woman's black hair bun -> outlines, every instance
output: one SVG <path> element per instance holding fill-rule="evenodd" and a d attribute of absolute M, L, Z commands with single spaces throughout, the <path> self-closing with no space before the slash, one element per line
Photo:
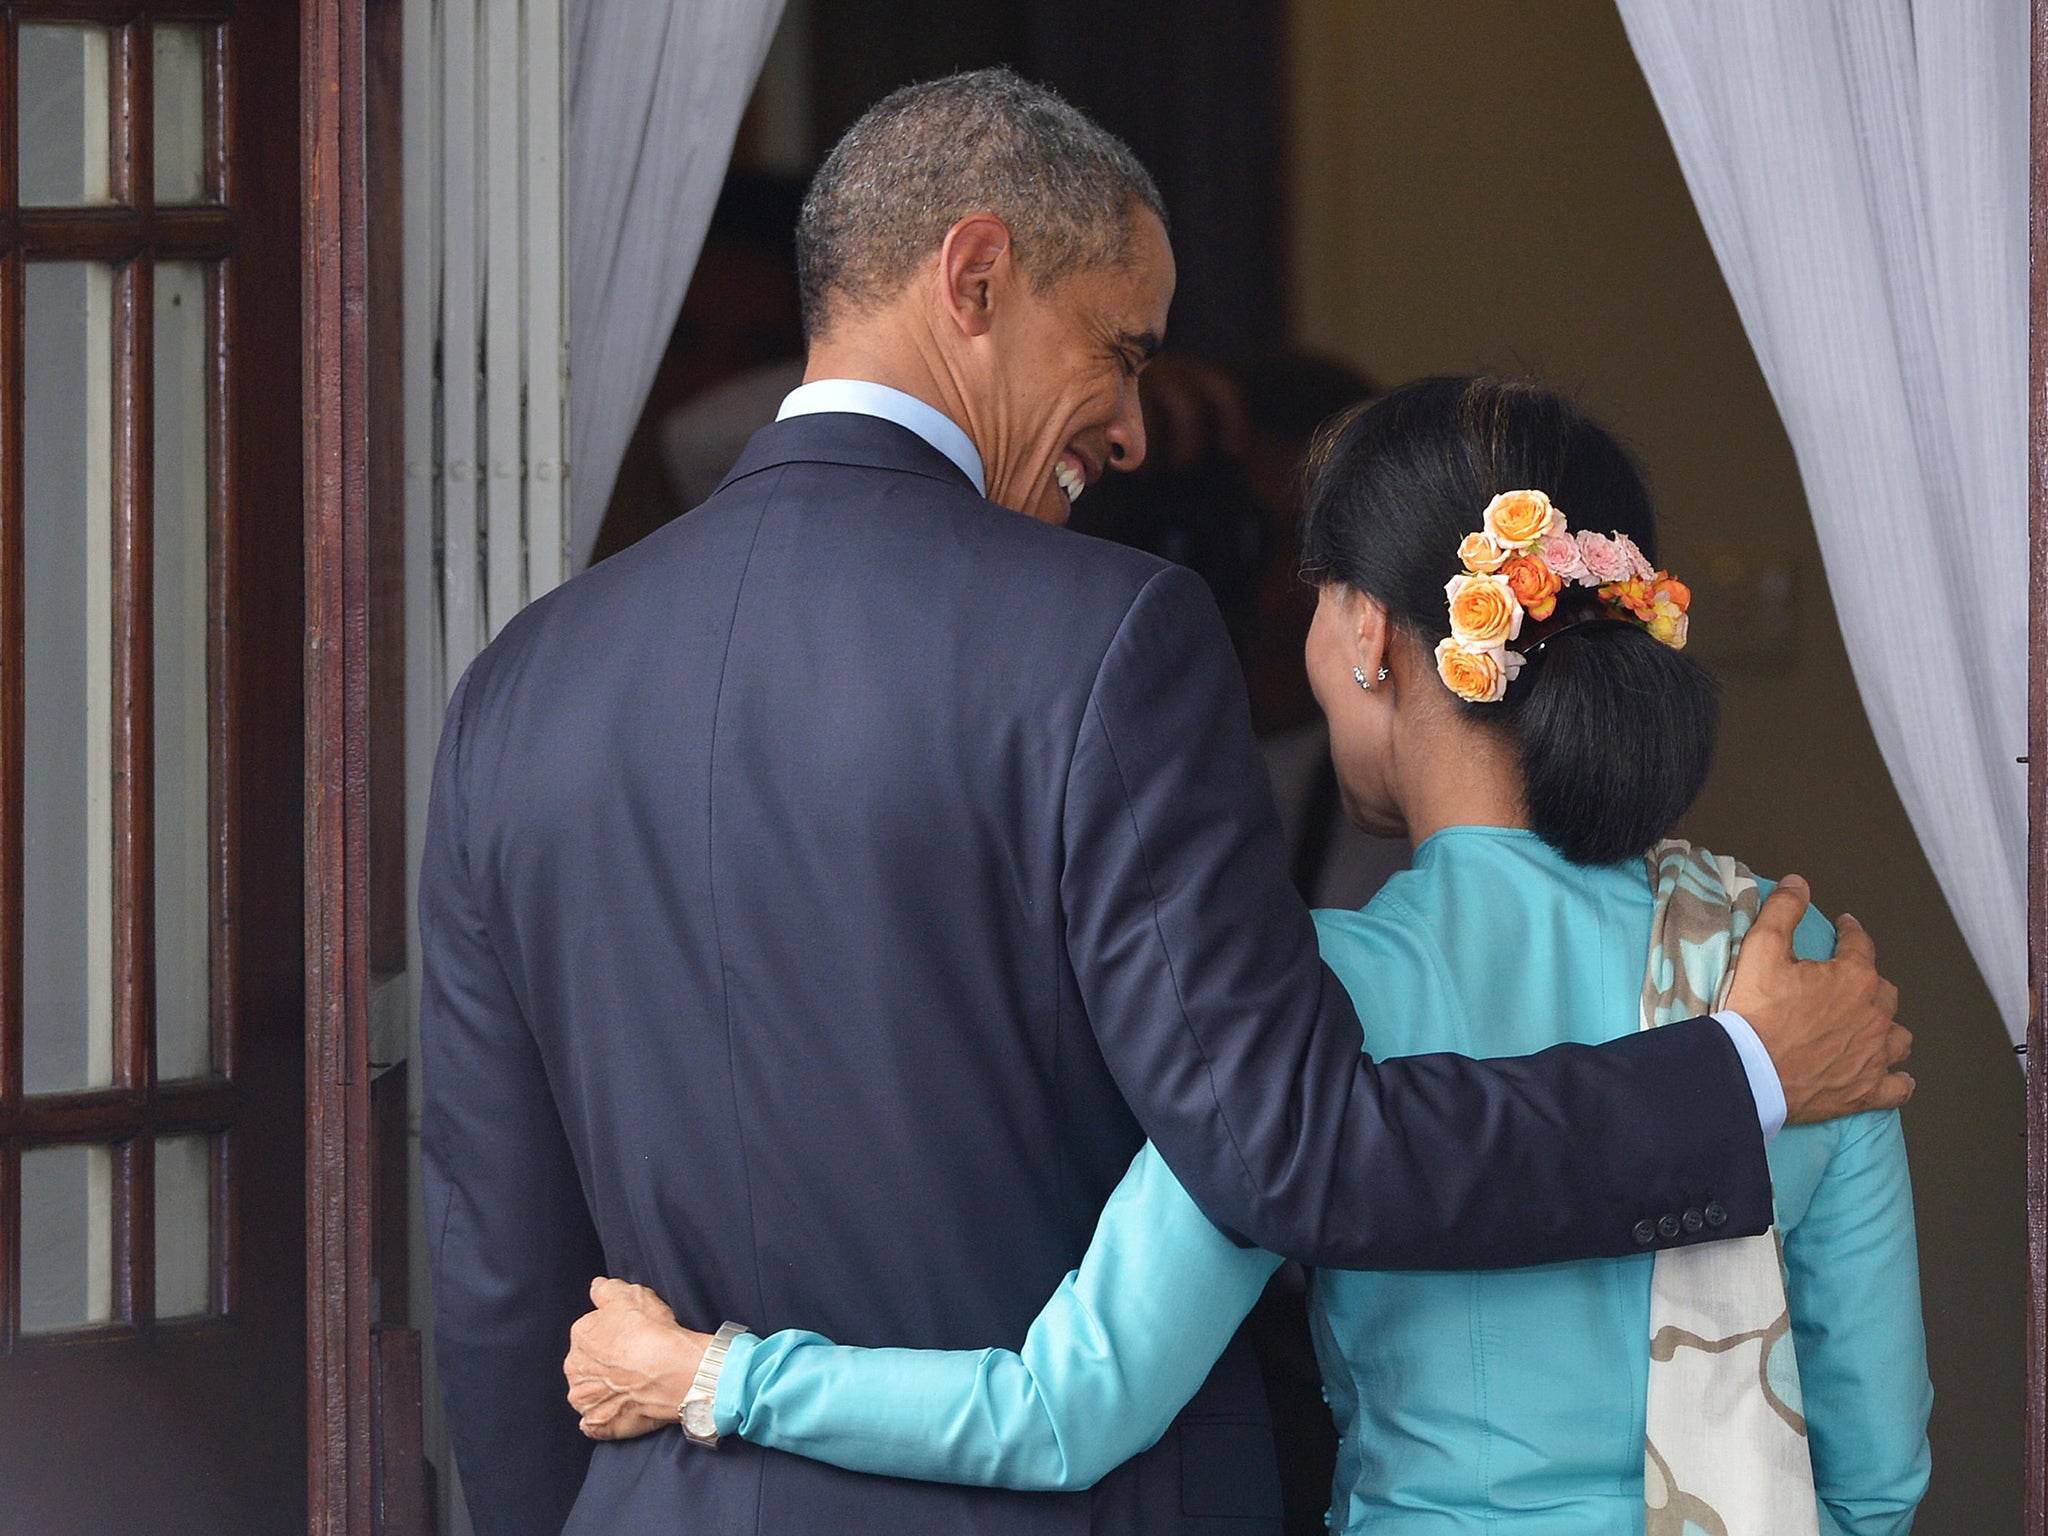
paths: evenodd
<path fill-rule="evenodd" d="M 1627 534 L 1654 563 L 1659 543 L 1645 481 L 1622 446 L 1561 393 L 1532 383 L 1481 377 L 1420 379 L 1330 423 L 1310 457 L 1307 513 L 1303 533 L 1305 568 L 1314 579 L 1341 582 L 1378 600 L 1429 652 L 1450 633 L 1444 584 L 1462 569 L 1457 550 L 1496 494 L 1519 489 L 1542 489 L 1574 528 Z M 1457 705 L 1515 739 L 1531 828 L 1574 862 L 1602 865 L 1641 855 L 1669 832 L 1697 797 L 1711 767 L 1719 714 L 1717 686 L 1698 663 L 1632 624 L 1590 623 L 1559 629 L 1537 647 L 1498 703 Z"/>

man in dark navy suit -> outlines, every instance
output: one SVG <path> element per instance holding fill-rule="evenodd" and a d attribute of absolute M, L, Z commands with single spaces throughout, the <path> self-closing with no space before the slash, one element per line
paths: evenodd
<path fill-rule="evenodd" d="M 1082 485 L 1144 456 L 1135 380 L 1163 335 L 1175 274 L 1157 191 L 1124 147 L 1052 95 L 992 71 L 898 92 L 855 126 L 817 177 L 801 226 L 810 380 L 704 506 L 525 610 L 471 668 L 452 696 L 436 773 L 422 888 L 426 1174 L 439 1355 L 464 1486 L 480 1533 L 1259 1532 L 1277 1528 L 1278 1498 L 1258 1372 L 1235 1345 L 1165 1439 L 1086 1494 L 1037 1496 L 864 1478 L 714 1436 L 704 1409 L 718 1360 L 690 1358 L 647 1387 L 646 1414 L 682 1426 L 590 1447 L 561 1396 L 566 1335 L 600 1272 L 646 1283 L 688 1317 L 814 1329 L 843 1342 L 952 1348 L 1011 1345 L 1083 1251 L 1105 1198 L 1148 1134 L 1207 1214 L 1232 1235 L 1317 1265 L 1439 1268 L 1517 1266 L 1762 1232 L 1772 1215 L 1764 1142 L 1787 1113 L 1809 1120 L 1903 1099 L 1905 1037 L 1861 931 L 1845 919 L 1840 962 L 1796 964 L 1775 918 L 1745 947 L 1733 1014 L 1515 1061 L 1367 1060 L 1348 997 L 1323 968 L 1288 866 L 1227 636 L 1196 577 L 1058 527 Z M 1723 1221 L 1697 1232 L 1670 1216 L 1710 1206 Z"/>

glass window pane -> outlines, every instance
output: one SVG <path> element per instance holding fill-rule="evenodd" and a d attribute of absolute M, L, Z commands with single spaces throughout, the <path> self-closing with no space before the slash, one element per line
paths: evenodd
<path fill-rule="evenodd" d="M 198 263 L 162 262 L 154 273 L 154 686 L 155 931 L 158 1076 L 163 1079 L 199 1077 L 210 1070 L 209 867 L 207 634 L 208 614 L 208 268 Z"/>
<path fill-rule="evenodd" d="M 108 31 L 101 26 L 24 24 L 19 27 L 18 70 L 19 186 L 22 206 L 95 204 L 109 202 L 109 72 Z"/>
<path fill-rule="evenodd" d="M 200 202 L 205 195 L 204 57 L 202 28 L 191 25 L 158 24 L 154 28 L 154 142 L 154 199 L 161 204 Z"/>
<path fill-rule="evenodd" d="M 109 1320 L 112 1300 L 111 1159 L 108 1147 L 72 1145 L 28 1150 L 22 1154 L 21 1325 L 24 1332 L 46 1332 Z"/>
<path fill-rule="evenodd" d="M 24 628 L 24 1071 L 28 1093 L 103 1085 L 112 1081 L 111 514 L 111 276 L 108 268 L 80 263 L 31 263 L 26 267 L 24 333 Z"/>
<path fill-rule="evenodd" d="M 158 1139 L 155 1152 L 155 1311 L 160 1319 L 199 1316 L 209 1311 L 210 1201 L 211 1180 L 208 1137 L 193 1135 Z"/>

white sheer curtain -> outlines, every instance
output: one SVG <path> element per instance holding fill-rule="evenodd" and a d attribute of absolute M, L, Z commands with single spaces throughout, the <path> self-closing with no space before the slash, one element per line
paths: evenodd
<path fill-rule="evenodd" d="M 2024 769 L 2027 691 L 2026 362 L 2029 0 L 1618 0 L 1619 9 L 1800 464 L 1833 595 L 1864 704 L 1911 821 L 2015 1042 L 2026 1028 Z"/>
<path fill-rule="evenodd" d="M 781 15 L 784 0 L 570 0 L 567 196 L 569 209 L 571 358 L 571 556 L 574 570 L 587 564 L 623 456 L 677 315 L 725 174 L 736 130 Z"/>

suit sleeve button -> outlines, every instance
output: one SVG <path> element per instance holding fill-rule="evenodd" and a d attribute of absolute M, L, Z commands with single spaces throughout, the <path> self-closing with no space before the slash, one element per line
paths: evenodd
<path fill-rule="evenodd" d="M 1656 1224 L 1647 1218 L 1638 1222 L 1632 1229 L 1632 1236 L 1637 1245 L 1648 1246 L 1654 1242 L 1657 1234 Z"/>
<path fill-rule="evenodd" d="M 1702 1211 L 1696 1208 L 1689 1208 L 1683 1214 L 1680 1219 L 1684 1231 L 1688 1234 L 1694 1234 L 1700 1231 L 1705 1223 Z"/>
<path fill-rule="evenodd" d="M 1660 1218 L 1657 1224 L 1658 1231 L 1667 1239 L 1677 1238 L 1681 1230 L 1679 1219 L 1676 1215 L 1667 1214 Z"/>
<path fill-rule="evenodd" d="M 1704 1209 L 1704 1221 L 1707 1226 L 1717 1228 L 1726 1224 L 1728 1217 L 1728 1213 L 1718 1201 L 1708 1203 Z"/>

